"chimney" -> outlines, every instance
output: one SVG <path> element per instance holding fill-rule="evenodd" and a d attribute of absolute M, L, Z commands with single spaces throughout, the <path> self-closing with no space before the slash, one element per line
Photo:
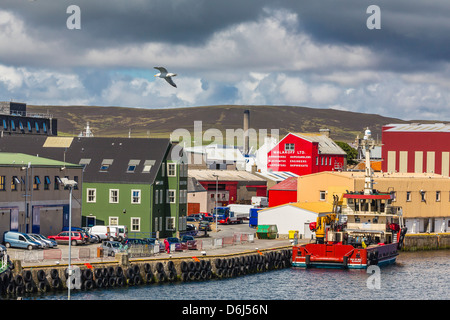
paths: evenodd
<path fill-rule="evenodd" d="M 244 121 L 243 125 L 244 135 L 244 155 L 248 155 L 249 151 L 249 114 L 249 110 L 245 110 L 244 113 Z"/>
<path fill-rule="evenodd" d="M 320 129 L 319 132 L 321 134 L 327 136 L 325 137 L 330 137 L 330 129 Z"/>

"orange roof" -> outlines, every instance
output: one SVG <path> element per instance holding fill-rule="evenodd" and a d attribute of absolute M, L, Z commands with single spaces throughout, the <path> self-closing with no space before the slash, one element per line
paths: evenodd
<path fill-rule="evenodd" d="M 292 191 L 297 191 L 297 177 L 290 177 L 280 182 L 269 189 L 269 190 L 273 190 Z"/>
<path fill-rule="evenodd" d="M 371 161 L 371 166 L 372 170 L 377 171 L 381 171 L 382 165 L 382 161 Z M 360 163 L 354 167 L 354 169 L 361 170 L 365 170 L 365 162 L 362 162 Z"/>

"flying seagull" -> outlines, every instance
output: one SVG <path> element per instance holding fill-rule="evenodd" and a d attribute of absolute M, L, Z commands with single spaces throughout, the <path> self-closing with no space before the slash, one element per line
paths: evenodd
<path fill-rule="evenodd" d="M 153 67 L 156 69 L 160 71 L 161 72 L 153 76 L 158 77 L 165 79 L 168 83 L 174 87 L 177 87 L 175 83 L 173 81 L 171 77 L 177 76 L 177 74 L 173 73 L 168 73 L 165 67 Z"/>

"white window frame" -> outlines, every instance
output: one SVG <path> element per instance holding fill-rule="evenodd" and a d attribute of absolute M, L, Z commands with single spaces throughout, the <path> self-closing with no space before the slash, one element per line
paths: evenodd
<path fill-rule="evenodd" d="M 139 217 L 131 217 L 130 220 L 130 231 L 135 232 L 140 232 L 141 218 Z M 134 229 L 135 226 L 137 226 L 137 229 Z"/>
<path fill-rule="evenodd" d="M 116 216 L 112 217 L 114 216 L 110 216 L 108 220 L 109 220 L 109 225 L 113 226 L 118 225 L 119 225 L 119 217 Z"/>
<path fill-rule="evenodd" d="M 176 203 L 176 189 L 168 189 L 167 192 L 167 199 L 166 197 L 167 203 L 174 204 Z M 171 193 L 173 193 L 173 196 L 171 196 Z M 170 199 L 173 198 L 173 200 Z"/>
<path fill-rule="evenodd" d="M 119 189 L 109 189 L 109 203 L 111 203 L 118 204 L 119 202 Z M 113 192 L 116 191 L 117 191 L 117 196 L 116 194 L 117 200 L 118 201 L 113 201 Z"/>
<path fill-rule="evenodd" d="M 167 163 L 167 176 L 170 177 L 176 177 L 177 175 L 177 165 L 174 163 Z"/>
<path fill-rule="evenodd" d="M 132 189 L 131 192 L 131 204 L 140 204 L 141 202 L 141 196 L 142 194 L 140 189 Z M 134 202 L 135 198 L 133 194 L 134 192 L 138 192 L 137 200 L 139 201 L 135 201 Z"/>
<path fill-rule="evenodd" d="M 87 188 L 87 189 L 86 193 L 87 191 L 86 202 L 89 203 L 96 203 L 96 188 Z M 90 191 L 93 191 L 93 195 L 91 196 L 89 195 Z M 90 200 L 90 197 L 94 198 L 92 199 L 94 200 Z"/>
<path fill-rule="evenodd" d="M 321 201 L 326 201 L 326 191 L 322 190 L 320 191 L 318 192 L 320 192 L 319 199 Z"/>
<path fill-rule="evenodd" d="M 295 151 L 295 144 L 293 143 L 285 143 L 284 146 L 284 151 Z"/>
<path fill-rule="evenodd" d="M 166 231 L 175 231 L 176 229 L 176 221 L 175 217 L 166 217 Z M 170 227 L 172 226 L 172 228 L 168 228 Z"/>

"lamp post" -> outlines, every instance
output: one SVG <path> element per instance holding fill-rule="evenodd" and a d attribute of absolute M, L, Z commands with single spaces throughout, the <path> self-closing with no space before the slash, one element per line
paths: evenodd
<path fill-rule="evenodd" d="M 72 232 L 71 228 L 72 212 L 72 197 L 73 189 L 77 184 L 77 182 L 73 180 L 69 180 L 68 178 L 60 178 L 61 182 L 64 186 L 69 188 L 69 247 L 68 268 L 68 275 L 69 280 L 67 284 L 68 288 L 68 300 L 70 300 L 70 290 L 72 286 L 72 277 L 71 256 L 71 252 Z"/>
<path fill-rule="evenodd" d="M 218 177 L 220 177 L 216 174 L 213 174 L 213 175 L 216 179 L 216 183 L 215 200 L 215 207 L 213 212 L 215 212 L 215 224 L 216 232 L 218 231 L 217 224 L 217 218 L 218 214 L 217 209 L 217 204 L 218 188 Z"/>

